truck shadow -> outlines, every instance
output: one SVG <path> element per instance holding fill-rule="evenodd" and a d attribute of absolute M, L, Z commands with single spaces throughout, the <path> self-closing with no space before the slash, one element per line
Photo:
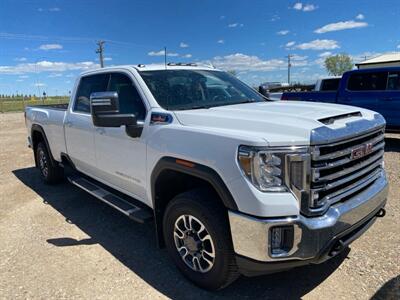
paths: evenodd
<path fill-rule="evenodd" d="M 335 271 L 347 256 L 349 250 L 341 255 L 323 264 L 298 268 L 282 273 L 251 278 L 243 277 L 224 290 L 214 293 L 208 292 L 200 289 L 188 282 L 175 268 L 166 251 L 157 248 L 153 224 L 142 225 L 134 223 L 114 210 L 83 191 L 66 182 L 56 186 L 50 186 L 43 183 L 34 167 L 13 170 L 14 175 L 24 184 L 33 190 L 42 198 L 44 203 L 52 207 L 64 216 L 66 221 L 75 225 L 87 234 L 91 238 L 80 240 L 64 237 L 48 239 L 47 242 L 57 247 L 71 247 L 85 245 L 99 244 L 123 264 L 160 292 L 173 299 L 179 299 L 196 298 L 200 299 L 211 298 L 240 298 L 244 297 L 272 299 L 298 299 L 315 288 Z"/>

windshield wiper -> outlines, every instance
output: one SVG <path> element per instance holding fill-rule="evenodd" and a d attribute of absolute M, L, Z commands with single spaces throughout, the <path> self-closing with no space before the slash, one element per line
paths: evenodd
<path fill-rule="evenodd" d="M 189 109 L 209 109 L 210 107 L 211 106 L 203 105 L 196 105 L 188 108 Z"/>

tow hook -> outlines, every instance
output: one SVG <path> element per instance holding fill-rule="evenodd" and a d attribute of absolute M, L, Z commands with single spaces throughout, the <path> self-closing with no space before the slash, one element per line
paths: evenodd
<path fill-rule="evenodd" d="M 375 216 L 379 218 L 381 218 L 385 216 L 386 214 L 386 210 L 383 208 L 381 208 L 376 214 Z"/>

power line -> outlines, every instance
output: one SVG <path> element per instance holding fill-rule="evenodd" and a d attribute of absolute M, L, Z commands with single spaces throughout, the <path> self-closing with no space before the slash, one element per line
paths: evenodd
<path fill-rule="evenodd" d="M 96 53 L 100 54 L 99 55 L 99 59 L 101 67 L 102 69 L 104 66 L 104 57 L 103 59 L 104 45 L 105 41 L 101 40 L 99 40 L 96 44 L 98 45 L 98 49 L 96 49 Z"/>

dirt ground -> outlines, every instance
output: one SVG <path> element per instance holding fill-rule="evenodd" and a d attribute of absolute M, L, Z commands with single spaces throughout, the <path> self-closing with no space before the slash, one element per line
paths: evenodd
<path fill-rule="evenodd" d="M 400 135 L 387 135 L 385 162 L 391 186 L 386 217 L 378 220 L 363 236 L 351 245 L 351 251 L 321 265 L 303 267 L 282 273 L 253 278 L 241 278 L 225 290 L 215 293 L 206 292 L 192 285 L 177 271 L 164 250 L 159 250 L 156 245 L 153 226 L 136 224 L 82 191 L 67 183 L 55 186 L 47 186 L 42 183 L 35 168 L 31 150 L 26 147 L 26 132 L 22 113 L 0 114 L 0 299 L 7 299 L 131 299 L 170 298 L 179 299 L 196 298 L 200 299 L 219 298 L 250 298 L 277 299 L 281 298 L 328 299 L 400 299 L 400 151 Z"/>

